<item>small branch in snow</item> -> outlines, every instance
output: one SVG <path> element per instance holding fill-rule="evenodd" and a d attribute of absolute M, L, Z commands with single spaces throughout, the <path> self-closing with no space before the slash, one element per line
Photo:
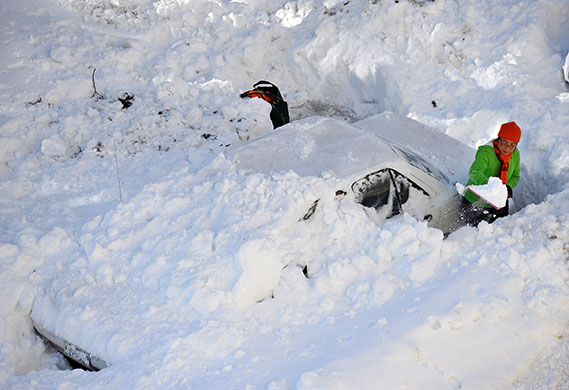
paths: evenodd
<path fill-rule="evenodd" d="M 25 104 L 26 106 L 30 106 L 38 104 L 42 102 L 42 97 L 40 97 L 34 101 L 26 102 Z"/>
<path fill-rule="evenodd" d="M 96 88 L 95 77 L 96 68 L 92 67 L 93 68 L 92 77 L 92 83 L 94 91 L 94 92 L 91 97 L 91 98 L 100 99 L 104 99 L 104 96 L 99 93 L 98 92 Z"/>
<path fill-rule="evenodd" d="M 118 183 L 119 199 L 122 204 L 123 199 L 122 196 L 121 182 L 120 178 L 118 160 L 117 153 L 116 140 L 114 140 L 114 150 L 115 164 L 117 180 Z"/>

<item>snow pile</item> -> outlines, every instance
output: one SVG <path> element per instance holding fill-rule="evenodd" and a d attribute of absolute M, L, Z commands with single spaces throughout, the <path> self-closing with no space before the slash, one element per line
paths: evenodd
<path fill-rule="evenodd" d="M 567 55 L 569 51 L 569 8 L 565 0 L 525 2 L 435 1 L 259 1 L 104 0 L 8 2 L 4 2 L 0 22 L 3 45 L 0 72 L 0 387 L 15 389 L 66 387 L 103 388 L 199 388 L 297 389 L 396 388 L 449 389 L 459 388 L 552 389 L 568 387 L 567 369 L 569 178 Z M 240 99 L 238 94 L 264 78 L 277 84 L 289 104 L 293 121 L 283 133 L 322 119 L 302 119 L 317 114 L 353 122 L 387 110 L 404 115 L 475 147 L 495 137 L 501 123 L 515 119 L 522 129 L 522 178 L 513 195 L 520 212 L 491 224 L 462 228 L 448 237 L 407 215 L 377 226 L 358 204 L 336 197 L 337 179 L 315 155 L 317 136 L 282 141 L 307 165 L 304 176 L 288 170 L 275 174 L 249 173 L 229 158 L 239 145 L 272 131 L 268 103 L 255 99 Z M 74 369 L 32 331 L 31 317 L 112 364 L 96 374 Z M 446 156 L 443 150 L 426 157 L 441 165 L 468 164 L 464 156 Z M 310 220 L 301 219 L 318 198 L 317 208 Z"/>

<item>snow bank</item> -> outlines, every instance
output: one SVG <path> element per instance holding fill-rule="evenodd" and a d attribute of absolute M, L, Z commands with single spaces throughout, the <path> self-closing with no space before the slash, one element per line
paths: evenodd
<path fill-rule="evenodd" d="M 305 372 L 300 378 L 297 388 L 360 388 L 379 383 L 394 387 L 451 389 L 499 386 L 513 388 L 512 379 L 520 375 L 520 361 L 529 355 L 553 360 L 556 352 L 546 345 L 567 331 L 564 325 L 556 320 L 567 316 L 567 295 L 553 293 L 550 282 L 559 287 L 566 283 L 568 270 L 564 264 L 565 239 L 568 231 L 561 225 L 566 221 L 552 221 L 548 204 L 526 208 L 508 221 L 500 221 L 492 225 L 483 223 L 480 229 L 464 228 L 450 236 L 443 246 L 457 258 L 429 281 L 419 288 L 396 296 L 383 309 L 359 315 L 363 324 L 373 325 L 373 318 L 385 318 L 372 326 L 377 330 L 356 341 L 352 349 L 326 364 Z M 552 388 L 566 382 L 566 376 L 556 374 L 548 379 L 541 378 L 541 386 L 550 382 Z M 556 201 L 565 204 L 568 196 L 564 193 L 556 196 Z M 542 375 L 537 367 L 533 367 L 532 375 Z M 392 310 L 401 311 L 399 315 L 392 317 Z M 496 372 L 495 376 L 489 376 L 488 372 Z M 499 373 L 493 369 L 500 366 Z"/>

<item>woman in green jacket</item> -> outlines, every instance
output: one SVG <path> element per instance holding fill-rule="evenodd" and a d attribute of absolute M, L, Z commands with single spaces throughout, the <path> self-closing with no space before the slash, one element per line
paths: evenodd
<path fill-rule="evenodd" d="M 474 161 L 471 166 L 467 185 L 486 185 L 490 177 L 499 177 L 508 188 L 508 198 L 512 198 L 512 190 L 520 180 L 520 155 L 517 145 L 521 138 L 521 130 L 515 122 L 510 122 L 502 124 L 497 138 L 490 143 L 479 147 Z M 509 212 L 508 201 L 505 207 L 497 210 L 469 190 L 466 190 L 461 206 L 461 218 L 469 225 L 476 226 L 484 220 L 490 223 L 501 217 L 507 216 Z"/>

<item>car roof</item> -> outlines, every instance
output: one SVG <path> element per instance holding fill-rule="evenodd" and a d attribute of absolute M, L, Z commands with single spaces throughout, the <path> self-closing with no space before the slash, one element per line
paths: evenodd
<path fill-rule="evenodd" d="M 475 150 L 452 137 L 438 130 L 429 127 L 409 118 L 394 113 L 386 112 L 354 123 L 354 125 L 367 131 L 378 135 L 399 148 L 409 150 L 442 171 L 455 182 L 465 183 L 468 177 L 468 170 L 475 156 Z"/>
<path fill-rule="evenodd" d="M 326 172 L 339 178 L 347 178 L 367 168 L 399 158 L 394 152 L 384 141 L 373 135 L 346 122 L 331 118 L 319 117 L 311 117 L 282 127 L 229 151 L 226 156 L 240 168 L 270 174 L 292 170 L 301 176 L 321 176 Z"/>
<path fill-rule="evenodd" d="M 293 170 L 300 176 L 315 176 L 332 175 L 340 179 L 354 179 L 357 175 L 397 163 L 405 162 L 427 171 L 441 180 L 449 182 L 463 177 L 469 168 L 457 169 L 453 156 L 459 158 L 469 153 L 468 148 L 445 134 L 429 128 L 413 120 L 391 113 L 380 115 L 352 124 L 337 119 L 321 117 L 313 117 L 297 121 L 279 128 L 263 136 L 227 151 L 226 156 L 240 168 L 260 173 L 271 174 Z M 472 150 L 468 164 L 475 154 Z M 434 159 L 435 165 L 431 165 L 430 160 Z M 440 153 L 442 146 L 446 153 Z"/>

